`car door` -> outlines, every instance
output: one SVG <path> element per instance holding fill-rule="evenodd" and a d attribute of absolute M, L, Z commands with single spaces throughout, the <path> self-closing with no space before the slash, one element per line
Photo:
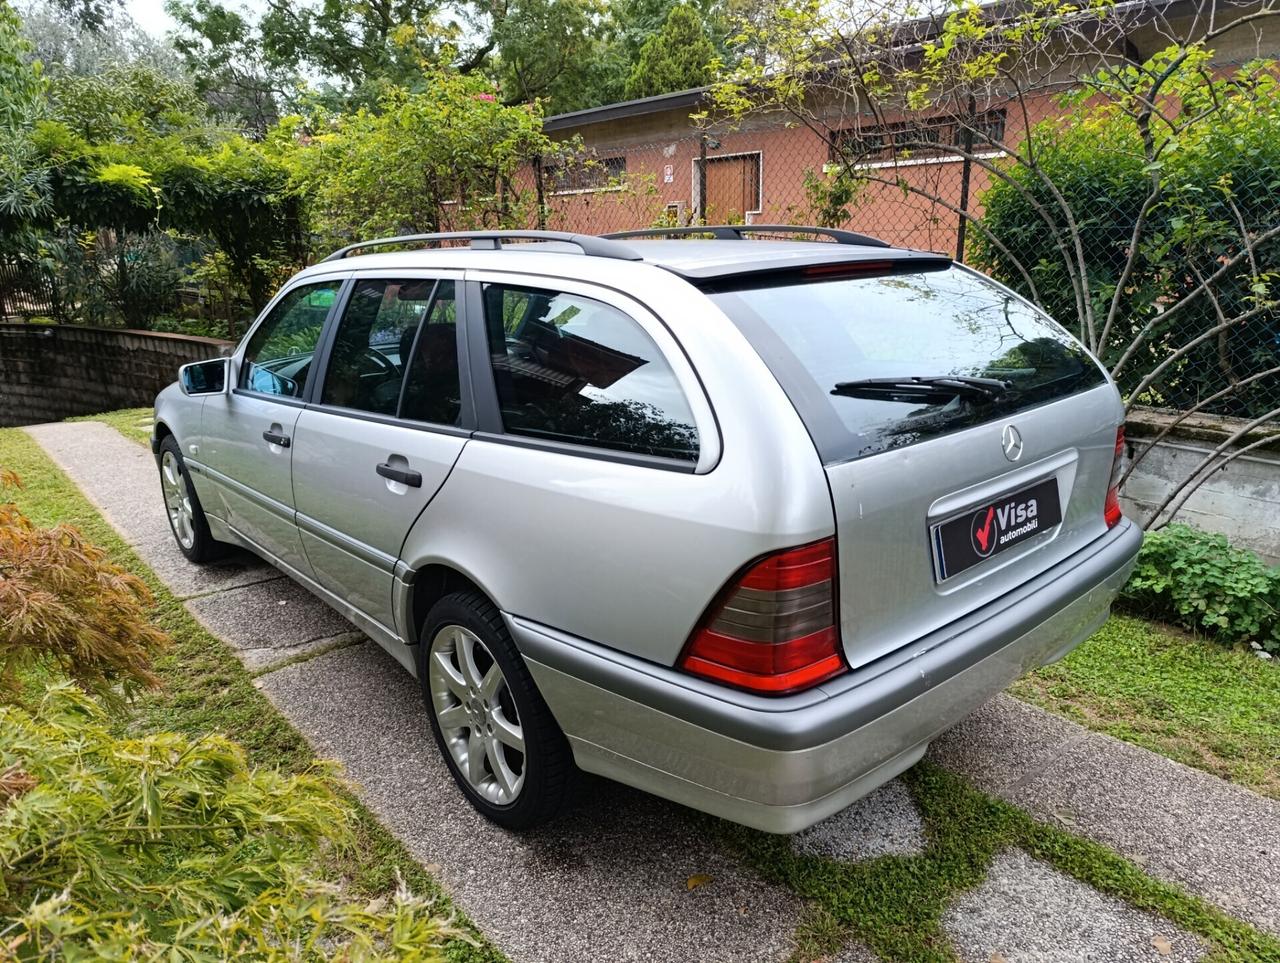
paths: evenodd
<path fill-rule="evenodd" d="M 207 398 L 202 417 L 204 449 L 200 456 L 219 492 L 222 514 L 228 525 L 277 560 L 307 575 L 310 571 L 296 529 L 292 483 L 293 433 L 315 374 L 315 358 L 328 319 L 345 278 L 335 277 L 288 287 L 253 330 L 235 359 L 237 374 L 232 392 Z"/>
<path fill-rule="evenodd" d="M 458 300 L 461 275 L 403 273 L 392 276 L 357 276 L 328 348 L 328 362 L 312 403 L 300 414 L 295 428 L 293 485 L 301 537 L 315 580 L 394 634 L 392 597 L 394 571 L 407 531 L 446 479 L 471 433 L 471 404 L 459 360 Z"/>

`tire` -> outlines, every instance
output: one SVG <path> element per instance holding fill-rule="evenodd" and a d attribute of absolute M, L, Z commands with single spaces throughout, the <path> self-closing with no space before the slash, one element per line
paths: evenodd
<path fill-rule="evenodd" d="M 226 546 L 213 539 L 204 513 L 189 475 L 179 445 L 171 434 L 162 441 L 157 459 L 166 511 L 171 531 L 179 548 L 187 559 L 193 563 L 202 564 L 215 560 L 224 554 Z"/>
<path fill-rule="evenodd" d="M 478 591 L 461 591 L 441 598 L 428 613 L 420 639 L 419 677 L 437 745 L 456 783 L 473 806 L 490 821 L 511 830 L 525 830 L 551 821 L 567 804 L 577 773 L 568 744 L 517 651 L 497 608 Z M 486 683 L 493 693 L 486 696 Z"/>

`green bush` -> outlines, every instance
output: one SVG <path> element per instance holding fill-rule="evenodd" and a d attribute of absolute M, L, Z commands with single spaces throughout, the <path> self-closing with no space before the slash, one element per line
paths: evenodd
<path fill-rule="evenodd" d="M 970 233 L 967 253 L 973 263 L 1025 295 L 1035 296 L 1048 312 L 1088 342 L 1063 246 L 1075 258 L 1059 195 L 1073 213 L 1086 264 L 1095 317 L 1105 318 L 1133 247 L 1134 230 L 1152 187 L 1152 166 L 1160 170 L 1161 194 L 1148 212 L 1115 322 L 1103 343 L 1088 345 L 1112 369 L 1135 341 L 1142 345 L 1116 378 L 1123 395 L 1135 391 L 1156 362 L 1228 319 L 1245 314 L 1261 298 L 1269 297 L 1280 268 L 1280 238 L 1257 242 L 1246 261 L 1214 285 L 1211 297 L 1190 298 L 1200 281 L 1241 250 L 1243 232 L 1256 238 L 1275 224 L 1277 190 L 1280 186 L 1280 100 L 1277 96 L 1277 66 L 1272 62 L 1254 62 L 1223 78 L 1204 68 L 1206 53 L 1199 50 L 1174 69 L 1167 50 L 1151 61 L 1151 69 L 1175 70 L 1165 93 L 1193 114 L 1209 97 L 1218 102 L 1210 122 L 1191 122 L 1181 115 L 1176 137 L 1159 126 L 1154 135 L 1164 148 L 1159 165 L 1146 162 L 1142 138 L 1121 96 L 1098 101 L 1089 85 L 1061 98 L 1062 114 L 1035 125 L 1021 149 L 1035 148 L 1035 166 L 1005 160 L 1008 180 L 998 179 L 982 195 L 984 231 Z M 1208 410 L 1251 419 L 1270 411 L 1276 404 L 1276 379 L 1263 374 L 1280 363 L 1280 329 L 1275 312 L 1265 312 L 1248 322 L 1207 337 L 1142 392 L 1139 403 L 1185 410 L 1254 375 L 1259 377 L 1209 404 Z M 1189 304 L 1163 323 L 1161 316 L 1186 298 Z M 1034 293 L 1020 269 L 1024 268 L 1034 284 Z M 1056 223 L 1050 231 L 1042 211 Z"/>
<path fill-rule="evenodd" d="M 431 903 L 403 891 L 372 904 L 354 902 L 335 885 L 315 881 L 307 873 L 326 851 L 349 844 L 351 818 L 323 769 L 292 776 L 249 767 L 243 750 L 218 734 L 190 738 L 170 732 L 125 739 L 112 732 L 102 707 L 67 683 L 52 685 L 36 709 L 0 705 L 0 961 L 249 960 L 433 961 L 441 959 L 444 940 L 464 937 L 434 911 Z"/>
<path fill-rule="evenodd" d="M 1280 653 L 1280 568 L 1268 567 L 1254 552 L 1232 547 L 1224 535 L 1201 531 L 1186 525 L 1175 524 L 1147 534 L 1135 571 L 1122 592 L 1122 602 L 1138 613 L 1206 634 L 1229 644 L 1248 644 L 1267 653 Z"/>

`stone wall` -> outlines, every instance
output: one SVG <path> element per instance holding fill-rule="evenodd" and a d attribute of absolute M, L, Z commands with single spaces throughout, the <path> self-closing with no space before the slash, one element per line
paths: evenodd
<path fill-rule="evenodd" d="M 1249 432 L 1223 450 L 1228 453 L 1249 445 L 1257 445 L 1224 466 L 1215 469 L 1172 519 L 1206 530 L 1224 533 L 1237 546 L 1253 549 L 1273 564 L 1280 564 L 1280 424 Z M 1195 415 L 1174 426 L 1140 462 L 1122 490 L 1122 506 L 1128 516 L 1144 523 L 1177 485 L 1197 470 L 1201 462 L 1248 423 L 1236 419 Z M 1134 409 L 1125 427 L 1131 453 L 1143 450 L 1177 415 L 1154 410 Z M 1211 460 L 1210 466 L 1222 461 L 1220 457 Z"/>
<path fill-rule="evenodd" d="M 176 379 L 177 370 L 182 364 L 218 357 L 230 343 L 215 339 L 138 331 L 77 326 L 4 323 L 0 325 L 0 426 L 14 426 L 60 420 L 70 416 L 97 413 L 121 408 L 151 406 L 158 391 Z"/>

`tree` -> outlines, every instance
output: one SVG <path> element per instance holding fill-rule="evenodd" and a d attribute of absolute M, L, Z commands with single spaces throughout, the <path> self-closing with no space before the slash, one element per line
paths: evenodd
<path fill-rule="evenodd" d="M 31 62 L 31 46 L 21 33 L 21 22 L 6 0 L 0 0 L 0 254 L 11 253 L 32 247 L 31 226 L 45 219 L 51 211 L 49 170 L 42 164 L 31 138 L 34 125 L 43 114 L 46 83 L 39 62 Z"/>
<path fill-rule="evenodd" d="M 111 274 L 89 271 L 90 279 L 105 276 L 117 307 L 129 322 L 145 326 L 163 305 L 155 296 L 140 297 L 171 278 L 172 258 L 165 258 L 160 230 L 212 238 L 227 257 L 232 275 L 243 284 L 254 309 L 264 307 L 283 265 L 302 259 L 301 200 L 291 189 L 285 158 L 293 147 L 293 129 L 279 132 L 259 144 L 217 124 L 191 83 L 176 82 L 143 63 L 113 67 L 96 77 L 61 77 L 52 86 L 52 118 L 39 125 L 34 138 L 52 173 L 54 210 L 66 225 L 97 233 L 97 247 L 108 245 L 116 260 Z M 144 284 L 140 273 L 155 267 L 157 284 Z"/>
<path fill-rule="evenodd" d="M 124 0 L 53 0 L 53 5 L 87 31 L 101 32 L 112 22 Z"/>
<path fill-rule="evenodd" d="M 106 559 L 105 552 L 87 542 L 75 528 L 63 525 L 47 529 L 36 526 L 11 502 L 0 503 L 0 702 L 12 701 L 29 675 L 54 673 L 73 679 L 82 689 L 113 704 L 158 680 L 151 670 L 151 660 L 169 645 L 169 637 L 149 622 L 145 608 L 151 596 L 143 583 Z M 20 485 L 16 475 L 0 467 L 0 491 Z"/>
<path fill-rule="evenodd" d="M 264 136 L 271 125 L 280 119 L 283 104 L 292 99 L 301 85 L 295 66 L 269 63 L 264 56 L 260 30 L 241 13 L 212 0 L 169 1 L 165 8 L 180 26 L 171 39 L 197 89 L 213 110 L 239 118 L 256 136 Z"/>
<path fill-rule="evenodd" d="M 526 103 L 538 98 L 546 99 L 550 112 L 559 113 L 596 105 L 600 91 L 611 83 L 611 68 L 601 36 L 600 24 L 603 14 L 599 0 L 514 0 L 493 23 L 490 37 L 496 51 L 492 70 L 498 81 L 502 99 L 507 104 Z"/>
<path fill-rule="evenodd" d="M 681 3 L 671 8 L 661 30 L 643 45 L 639 57 L 626 83 L 625 94 L 628 99 L 647 97 L 706 85 L 712 78 L 710 65 L 716 53 L 697 11 L 691 6 Z"/>
<path fill-rule="evenodd" d="M 269 8 L 259 23 L 263 55 L 270 68 L 307 67 L 340 83 L 339 99 L 352 98 L 356 104 L 373 105 L 388 88 L 413 86 L 424 65 L 438 63 L 444 45 L 464 35 L 458 8 L 448 8 L 442 0 L 323 0 L 311 4 L 281 0 L 268 0 Z"/>
<path fill-rule="evenodd" d="M 428 88 L 420 93 L 394 89 L 381 100 L 376 110 L 364 109 L 335 119 L 331 128 L 292 154 L 296 190 L 307 197 L 314 229 L 331 243 L 387 235 L 435 231 L 448 228 L 521 225 L 533 191 L 518 184 L 516 174 L 535 157 L 550 150 L 550 142 L 542 131 L 542 114 L 536 105 L 506 106 L 483 81 L 440 69 L 427 74 Z"/>
<path fill-rule="evenodd" d="M 1147 523 L 1163 524 L 1203 479 L 1264 441 L 1233 446 L 1259 425 L 1280 419 L 1280 356 L 1273 322 L 1280 302 L 1280 215 L 1274 187 L 1280 180 L 1275 131 L 1280 130 L 1277 63 L 1256 61 L 1227 76 L 1209 58 L 1215 44 L 1280 13 L 1277 1 L 1216 3 L 1211 17 L 1170 20 L 1162 8 L 1101 2 L 1084 7 L 1061 0 L 1038 0 L 1015 7 L 950 0 L 923 21 L 899 0 L 839 0 L 835 4 L 782 0 L 749 32 L 748 44 L 770 57 L 746 60 L 715 92 L 718 113 L 729 124 L 765 112 L 822 138 L 832 162 L 807 178 L 814 205 L 825 223 L 846 223 L 861 198 L 876 190 L 924 201 L 937 216 L 951 215 L 964 230 L 965 251 L 1074 331 L 1121 383 L 1127 404 L 1180 404 L 1183 418 L 1199 409 L 1230 413 L 1256 396 L 1270 399 L 1191 473 Z M 917 152 L 960 161 L 991 185 L 980 205 L 963 202 L 938 182 L 917 176 Z M 1037 125 L 1035 119 L 1065 107 L 1067 118 Z M 1144 34 L 1152 48 L 1143 57 L 1130 38 Z"/>

